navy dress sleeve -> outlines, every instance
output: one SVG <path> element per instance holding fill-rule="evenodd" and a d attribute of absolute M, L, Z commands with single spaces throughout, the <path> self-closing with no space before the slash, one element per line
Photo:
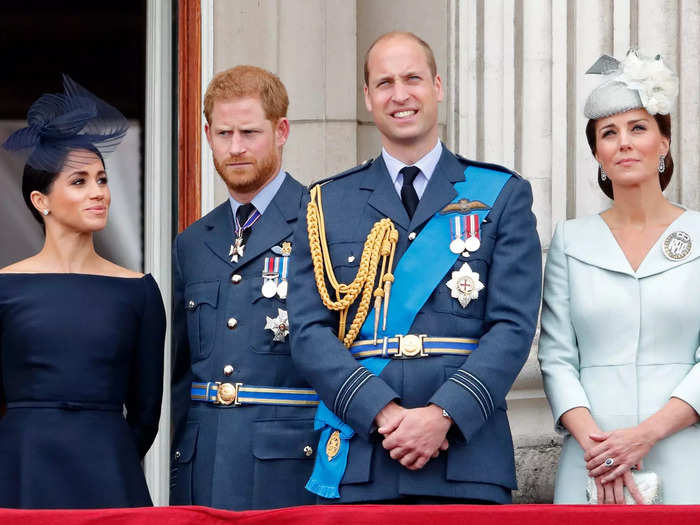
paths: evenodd
<path fill-rule="evenodd" d="M 143 278 L 144 287 L 143 308 L 139 332 L 131 363 L 129 386 L 126 402 L 127 422 L 134 433 L 140 457 L 144 456 L 152 444 L 158 431 L 163 388 L 163 376 L 164 344 L 166 325 L 166 317 L 161 294 L 152 276 L 148 275 Z"/>

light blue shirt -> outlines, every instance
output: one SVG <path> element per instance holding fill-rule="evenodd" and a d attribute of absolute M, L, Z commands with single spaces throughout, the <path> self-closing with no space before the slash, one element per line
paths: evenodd
<path fill-rule="evenodd" d="M 278 191 L 285 179 L 286 173 L 281 169 L 279 173 L 254 196 L 251 202 L 260 213 L 262 215 Z M 235 217 L 238 207 L 246 203 L 240 203 L 231 196 L 229 196 L 229 200 L 234 217 Z"/>
<path fill-rule="evenodd" d="M 439 139 L 436 146 L 423 157 L 413 164 L 421 170 L 414 180 L 413 185 L 420 200 L 439 160 L 443 149 Z M 403 181 L 403 174 L 398 172 L 408 165 L 393 157 L 382 147 L 382 156 L 395 188 L 400 197 Z"/>

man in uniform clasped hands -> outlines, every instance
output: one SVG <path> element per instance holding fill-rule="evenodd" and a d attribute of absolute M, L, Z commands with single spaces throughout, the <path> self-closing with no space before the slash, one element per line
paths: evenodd
<path fill-rule="evenodd" d="M 328 502 L 445 503 L 508 503 L 517 484 L 505 397 L 527 357 L 536 326 L 541 292 L 541 249 L 535 226 L 530 184 L 518 174 L 500 166 L 471 161 L 451 153 L 438 138 L 438 103 L 443 99 L 443 87 L 430 46 L 414 34 L 397 32 L 383 35 L 370 47 L 365 60 L 365 102 L 382 137 L 382 153 L 375 159 L 312 187 L 309 214 L 303 214 L 297 236 L 297 263 L 290 273 L 296 284 L 290 292 L 293 361 L 323 401 L 316 414 L 316 428 L 321 432 L 314 472 L 306 487 Z"/>

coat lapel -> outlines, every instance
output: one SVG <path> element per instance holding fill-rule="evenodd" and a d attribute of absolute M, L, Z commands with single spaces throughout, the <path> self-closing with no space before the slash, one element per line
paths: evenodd
<path fill-rule="evenodd" d="M 635 273 L 609 228 L 600 215 L 593 215 L 568 222 L 566 228 L 565 250 L 566 254 L 583 262 L 597 267 L 631 276 L 639 279 L 659 273 L 691 261 L 700 256 L 700 250 L 697 245 L 700 241 L 700 213 L 688 210 L 676 219 L 658 239 L 640 265 Z M 666 258 L 663 253 L 663 242 L 669 234 L 676 231 L 683 231 L 689 234 L 693 242 L 693 246 L 689 255 L 680 261 L 672 261 Z"/>
<path fill-rule="evenodd" d="M 647 277 L 687 263 L 699 257 L 700 251 L 698 244 L 700 244 L 700 214 L 694 211 L 686 210 L 683 214 L 678 217 L 664 232 L 656 242 L 640 265 L 636 274 L 638 278 Z M 690 253 L 684 258 L 680 260 L 671 260 L 666 257 L 663 250 L 664 242 L 669 235 L 679 231 L 684 232 L 690 236 L 691 240 L 691 246 Z"/>
<path fill-rule="evenodd" d="M 439 161 L 420 200 L 415 213 L 410 223 L 410 229 L 414 231 L 421 226 L 453 200 L 458 195 L 453 186 L 456 182 L 461 182 L 465 180 L 465 168 L 454 155 L 444 147 Z"/>
<path fill-rule="evenodd" d="M 287 174 L 285 180 L 275 196 L 254 226 L 245 248 L 244 255 L 236 262 L 232 262 L 229 253 L 234 237 L 233 214 L 228 200 L 221 204 L 204 218 L 207 231 L 204 241 L 205 245 L 217 256 L 235 269 L 251 261 L 257 256 L 290 235 L 293 230 L 291 223 L 297 220 L 300 204 L 303 194 L 303 186 Z"/>
<path fill-rule="evenodd" d="M 227 200 L 209 213 L 204 219 L 206 231 L 204 239 L 205 245 L 217 256 L 227 263 L 232 265 L 229 254 L 230 248 L 234 240 L 234 236 L 233 215 L 229 201 Z"/>
<path fill-rule="evenodd" d="M 235 268 L 241 267 L 254 259 L 261 254 L 291 235 L 293 231 L 292 222 L 296 221 L 299 213 L 301 200 L 304 188 L 288 174 L 282 185 L 260 218 L 253 227 L 245 248 L 244 254 L 237 263 L 232 263 Z"/>
<path fill-rule="evenodd" d="M 394 186 L 381 154 L 366 171 L 360 189 L 373 191 L 367 203 L 383 215 L 389 218 L 398 226 L 407 232 L 409 225 L 409 219 L 404 207 Z"/>

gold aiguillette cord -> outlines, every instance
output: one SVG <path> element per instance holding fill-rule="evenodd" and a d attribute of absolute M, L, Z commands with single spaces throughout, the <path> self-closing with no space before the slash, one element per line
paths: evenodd
<path fill-rule="evenodd" d="M 398 232 L 390 219 L 384 218 L 374 224 L 365 241 L 357 273 L 353 281 L 348 284 L 339 283 L 335 276 L 327 244 L 321 194 L 321 185 L 311 188 L 311 199 L 307 208 L 307 228 L 316 284 L 323 303 L 329 310 L 339 311 L 338 337 L 348 349 L 356 338 L 368 314 L 371 297 L 374 295 L 374 339 L 376 343 L 380 316 L 383 316 L 382 328 L 386 330 L 386 321 L 391 289 L 394 278 L 392 271 L 396 246 L 398 239 Z M 357 311 L 346 334 L 348 310 L 359 296 L 360 300 Z M 326 278 L 335 292 L 335 300 L 331 299 L 326 284 Z M 377 276 L 380 263 L 382 268 Z"/>

